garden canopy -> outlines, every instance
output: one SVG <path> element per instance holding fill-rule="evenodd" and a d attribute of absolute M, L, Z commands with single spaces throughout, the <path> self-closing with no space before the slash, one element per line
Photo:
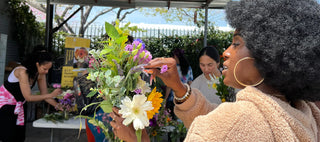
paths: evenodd
<path fill-rule="evenodd" d="M 179 8 L 204 8 L 205 10 L 205 20 L 204 43 L 204 47 L 207 46 L 207 25 L 208 9 L 223 9 L 230 0 L 37 0 L 35 1 L 41 2 L 45 2 L 48 4 L 46 5 L 56 4 L 79 5 L 83 6 L 87 5 L 98 6 L 115 7 L 126 8 L 131 8 L 152 7 L 161 7 L 174 8 L 172 7 Z M 51 47 L 52 35 L 50 33 L 52 26 L 52 17 L 48 16 L 49 15 L 53 16 L 52 15 L 53 11 L 52 12 L 52 8 L 47 8 L 46 31 L 46 46 L 49 50 L 50 52 Z M 75 13 L 79 11 L 78 9 Z"/>
<path fill-rule="evenodd" d="M 80 5 L 86 5 L 101 6 L 114 7 L 129 8 L 150 7 L 166 7 L 170 8 L 174 7 L 179 8 L 205 8 L 207 5 L 209 9 L 223 9 L 227 2 L 231 1 L 229 0 L 50 0 L 51 5 L 52 4 L 59 4 Z M 47 2 L 47 0 L 38 0 L 36 1 L 43 2 Z"/>

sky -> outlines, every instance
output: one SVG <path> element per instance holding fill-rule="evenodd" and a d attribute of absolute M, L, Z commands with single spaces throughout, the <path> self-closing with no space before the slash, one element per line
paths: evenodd
<path fill-rule="evenodd" d="M 176 21 L 172 22 L 168 22 L 161 16 L 162 15 L 152 16 L 145 14 L 145 12 L 138 10 L 129 15 L 125 18 L 123 22 L 125 23 L 129 22 L 133 24 L 149 24 L 164 25 L 162 24 L 171 25 L 191 26 L 195 26 L 196 25 L 189 24 L 186 22 Z M 226 27 L 227 23 L 225 19 L 225 15 L 224 10 L 209 10 L 209 15 L 208 20 L 212 22 L 217 26 L 222 27 Z M 97 20 L 96 18 L 95 22 L 91 24 L 100 26 L 104 25 L 105 22 L 111 22 L 115 20 L 116 14 L 115 12 L 110 12 L 100 16 Z M 45 13 L 43 13 L 39 11 L 34 8 L 31 8 L 33 12 L 36 16 L 38 21 L 45 22 Z M 79 24 L 80 17 L 78 13 L 75 16 L 68 21 L 68 24 Z M 91 16 L 95 15 L 105 8 L 103 7 L 95 7 L 91 13 Z M 58 14 L 62 13 L 63 9 L 58 7 L 57 11 L 57 15 Z M 90 20 L 93 17 L 89 17 Z"/>
<path fill-rule="evenodd" d="M 189 26 L 192 25 L 186 22 L 177 21 L 171 22 L 167 22 L 161 15 L 153 16 L 146 15 L 145 12 L 141 12 L 139 10 L 134 12 L 126 17 L 123 22 L 125 23 L 129 22 L 132 24 L 146 24 L 167 25 L 172 25 Z M 213 22 L 215 26 L 220 27 L 229 27 L 226 20 L 225 19 L 225 14 L 224 10 L 215 10 L 209 9 L 209 14 L 208 21 Z M 92 25 L 101 26 L 103 26 L 105 22 L 110 22 L 114 21 L 116 16 L 116 12 L 109 12 L 99 17 Z M 41 12 L 33 8 L 33 11 L 37 17 L 37 20 L 44 22 L 45 20 L 45 13 L 41 13 Z M 68 24 L 73 25 L 79 25 L 80 17 L 77 13 L 74 17 L 69 20 Z M 96 6 L 91 13 L 91 16 L 92 16 L 98 13 L 106 7 L 102 7 Z M 61 13 L 63 9 L 57 9 L 58 15 L 60 11 Z M 318 3 L 320 3 L 320 0 L 317 0 Z M 92 18 L 92 17 L 89 17 L 89 19 Z"/>

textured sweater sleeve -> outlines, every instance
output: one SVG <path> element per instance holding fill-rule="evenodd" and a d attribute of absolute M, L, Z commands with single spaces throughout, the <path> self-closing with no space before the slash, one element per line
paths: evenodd
<path fill-rule="evenodd" d="M 223 103 L 217 108 L 213 111 L 206 115 L 200 116 L 196 118 L 190 127 L 186 138 L 184 142 L 195 142 L 193 141 L 202 142 L 213 141 L 217 142 L 224 141 L 233 142 L 261 141 L 265 142 L 274 140 L 272 132 L 268 123 L 257 107 L 253 104 L 249 102 L 238 102 L 236 103 Z"/>
<path fill-rule="evenodd" d="M 192 88 L 192 91 L 190 97 L 184 103 L 180 104 L 175 104 L 175 106 L 174 111 L 178 118 L 181 119 L 186 127 L 186 128 L 190 128 L 189 127 L 195 118 L 196 117 L 200 115 L 205 115 L 209 113 L 211 111 L 219 105 L 215 104 L 212 104 L 208 101 L 206 99 L 201 93 L 198 89 Z"/>

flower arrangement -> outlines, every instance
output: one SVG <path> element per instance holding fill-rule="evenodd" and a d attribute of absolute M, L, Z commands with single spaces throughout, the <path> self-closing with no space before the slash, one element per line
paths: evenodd
<path fill-rule="evenodd" d="M 209 81 L 208 79 L 207 83 L 209 88 L 211 85 L 212 88 L 217 89 L 217 85 L 219 82 L 219 77 L 217 77 L 213 74 L 214 75 L 209 74 L 211 80 Z"/>
<path fill-rule="evenodd" d="M 223 81 L 224 80 L 224 76 L 219 77 L 217 80 L 216 78 L 217 84 L 216 82 L 216 87 L 215 87 L 217 91 L 216 96 L 217 94 L 220 98 L 222 102 L 227 102 L 225 101 L 231 102 L 235 100 L 235 98 L 234 89 L 231 87 L 226 86 Z"/>
<path fill-rule="evenodd" d="M 89 51 L 91 55 L 89 62 L 89 67 L 88 71 L 90 75 L 86 78 L 96 82 L 96 88 L 91 88 L 92 92 L 88 94 L 88 98 L 93 94 L 99 93 L 99 97 L 103 97 L 104 99 L 99 105 L 103 110 L 103 111 L 107 113 L 111 112 L 113 106 L 120 108 L 119 112 L 124 119 L 123 124 L 128 125 L 132 123 L 135 130 L 136 130 L 137 140 L 141 142 L 141 130 L 149 126 L 149 121 L 158 111 L 161 106 L 162 98 L 162 94 L 156 91 L 155 87 L 151 92 L 150 83 L 146 82 L 142 77 L 149 77 L 148 73 L 144 71 L 144 65 L 152 59 L 151 53 L 145 49 L 145 44 L 139 39 L 134 40 L 132 44 L 127 44 L 128 37 L 130 29 L 133 29 L 127 24 L 121 28 L 119 26 L 119 22 L 117 21 L 115 26 L 108 23 L 105 24 L 106 32 L 109 37 L 111 37 L 104 42 L 104 48 L 100 49 L 93 49 Z M 101 127 L 106 135 L 108 131 L 107 127 Z"/>
<path fill-rule="evenodd" d="M 57 106 L 55 106 L 55 109 L 60 111 L 57 113 L 46 114 L 44 117 L 47 121 L 51 121 L 55 123 L 58 122 L 63 122 L 63 120 L 67 120 L 70 118 L 70 114 L 77 111 L 77 109 L 75 105 L 75 100 L 74 91 L 73 91 L 69 89 L 65 91 L 63 91 L 63 93 L 57 96 L 58 102 Z M 62 87 L 58 84 L 54 84 L 53 87 L 55 88 L 59 88 Z"/>
<path fill-rule="evenodd" d="M 74 91 L 73 91 L 69 89 L 65 91 L 62 94 L 57 97 L 58 99 L 58 104 L 57 108 L 59 108 L 63 109 L 64 115 L 65 113 L 65 118 L 68 118 L 68 114 L 71 112 L 75 112 L 76 110 L 75 104 L 75 100 Z"/>
<path fill-rule="evenodd" d="M 187 130 L 183 123 L 183 122 L 179 119 L 176 120 L 171 122 L 171 126 L 173 126 L 174 127 L 170 134 L 170 138 L 172 142 L 179 142 L 184 140 L 187 134 Z"/>
<path fill-rule="evenodd" d="M 147 130 L 150 138 L 155 141 L 161 141 L 162 136 L 166 136 L 168 132 L 170 132 L 173 128 L 172 123 L 173 121 L 171 116 L 167 109 L 163 106 L 160 108 L 159 113 L 155 114 L 152 119 L 149 120 L 150 123 L 148 128 Z"/>

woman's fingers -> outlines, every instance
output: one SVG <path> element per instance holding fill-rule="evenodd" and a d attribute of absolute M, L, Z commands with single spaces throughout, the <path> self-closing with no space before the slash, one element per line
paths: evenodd
<path fill-rule="evenodd" d="M 123 117 L 122 119 L 122 115 L 118 113 L 120 112 L 117 112 L 120 110 L 116 107 L 113 107 L 112 109 L 113 111 L 109 114 L 110 116 L 113 120 L 113 122 L 119 123 L 118 122 L 122 124 L 122 123 L 124 119 Z"/>
<path fill-rule="evenodd" d="M 153 68 L 160 68 L 164 65 L 167 65 L 169 70 L 169 67 L 174 66 L 175 66 L 176 63 L 174 59 L 172 58 L 166 58 L 160 57 L 162 58 L 156 58 L 152 60 L 145 66 L 143 67 L 147 69 L 150 68 L 150 69 Z"/>
<path fill-rule="evenodd" d="M 120 116 L 122 115 L 118 115 L 118 109 L 114 107 L 112 112 L 109 114 L 112 119 L 113 119 L 110 123 L 110 124 L 115 135 L 116 136 L 121 139 L 125 141 L 131 140 L 135 138 L 133 137 L 131 136 L 135 136 L 131 134 L 135 132 L 134 131 L 131 127 L 126 126 L 123 124 L 122 123 L 124 119 Z M 132 135 L 129 135 L 130 134 Z"/>
<path fill-rule="evenodd" d="M 118 113 L 119 109 L 117 107 L 113 107 L 112 110 L 116 115 L 120 116 L 119 111 Z"/>
<path fill-rule="evenodd" d="M 155 58 L 148 63 L 148 65 L 144 66 L 145 69 L 150 70 L 152 71 L 150 71 L 152 75 L 152 76 L 156 76 L 160 78 L 166 85 L 174 90 L 174 91 L 178 89 L 178 90 L 181 89 L 181 85 L 183 88 L 183 84 L 181 82 L 177 68 L 175 59 L 171 58 Z M 160 73 L 159 67 L 160 69 L 163 65 L 167 65 L 168 68 L 166 72 L 162 73 Z"/>
<path fill-rule="evenodd" d="M 62 93 L 62 90 L 60 89 L 55 89 L 54 91 L 50 93 L 51 98 L 52 97 L 55 97 Z"/>
<path fill-rule="evenodd" d="M 160 77 L 163 81 L 172 74 L 177 70 L 176 67 L 176 63 L 174 59 L 172 58 L 165 58 L 161 57 L 163 58 L 156 58 L 152 60 L 148 63 L 149 64 L 143 67 L 148 71 L 145 71 L 151 74 L 151 75 Z M 166 72 L 162 73 L 160 73 L 160 70 L 163 65 L 167 65 L 168 68 Z"/>
<path fill-rule="evenodd" d="M 55 89 L 54 91 L 56 95 L 58 95 L 62 93 L 62 90 L 60 89 Z"/>

